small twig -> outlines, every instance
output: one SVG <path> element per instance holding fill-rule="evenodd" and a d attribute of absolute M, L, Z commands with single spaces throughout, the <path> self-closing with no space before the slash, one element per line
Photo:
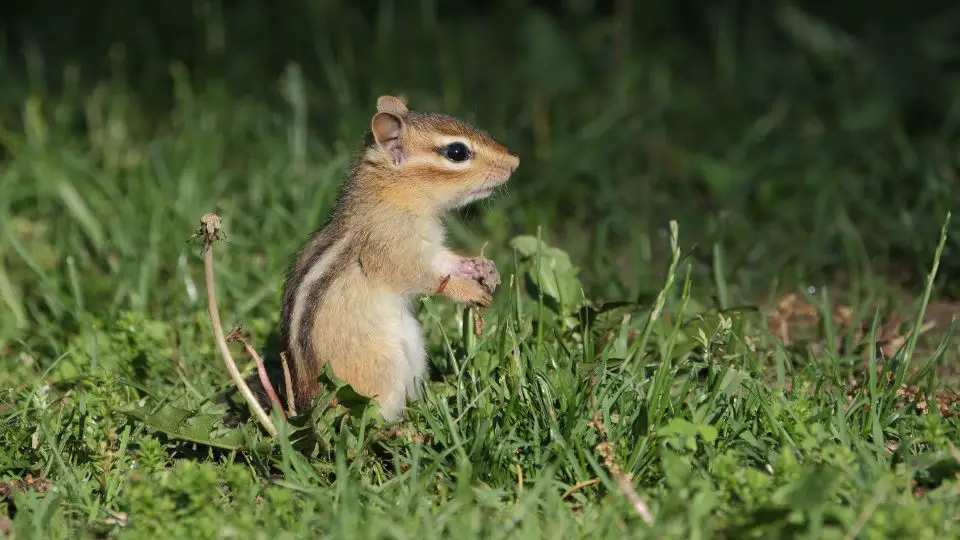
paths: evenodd
<path fill-rule="evenodd" d="M 524 482 L 523 479 L 523 472 L 519 463 L 520 462 L 516 463 L 517 479 L 517 486 L 518 492 L 522 491 Z"/>
<path fill-rule="evenodd" d="M 230 331 L 226 337 L 227 342 L 238 342 L 242 344 L 247 354 L 253 358 L 255 362 L 260 380 L 270 400 L 285 418 L 285 414 L 280 401 L 267 374 L 263 359 L 246 339 L 242 335 L 240 327 L 238 326 Z"/>
<path fill-rule="evenodd" d="M 448 284 L 452 276 L 448 275 L 441 278 L 436 293 L 438 294 L 443 292 Z"/>
<path fill-rule="evenodd" d="M 290 417 L 296 416 L 295 398 L 292 380 L 286 356 L 286 351 L 280 353 L 280 357 L 284 378 L 287 397 L 288 409 L 288 413 Z"/>
<path fill-rule="evenodd" d="M 201 237 L 203 241 L 205 276 L 207 290 L 208 310 L 214 332 L 214 336 L 222 358 L 232 379 L 237 386 L 251 410 L 271 436 L 275 437 L 278 433 L 276 428 L 251 391 L 244 381 L 231 355 L 224 336 L 216 301 L 213 255 L 212 247 L 214 240 L 223 238 L 220 217 L 212 213 L 204 215 L 201 219 L 201 223 L 194 237 Z"/>
<path fill-rule="evenodd" d="M 479 307 L 473 306 L 474 320 L 474 335 L 479 339 L 482 335 L 485 323 L 481 311 Z M 488 242 L 484 242 L 480 250 L 479 257 L 481 261 L 484 260 L 484 252 Z"/>
<path fill-rule="evenodd" d="M 562 494 L 561 499 L 565 499 L 577 491 L 581 489 L 597 483 L 601 480 L 598 478 L 594 478 L 589 480 L 585 480 L 577 483 L 569 488 Z"/>
<path fill-rule="evenodd" d="M 481 311 L 478 307 L 472 307 L 474 315 L 474 332 L 475 336 L 479 339 L 482 335 L 484 327 L 484 320 L 482 316 Z"/>

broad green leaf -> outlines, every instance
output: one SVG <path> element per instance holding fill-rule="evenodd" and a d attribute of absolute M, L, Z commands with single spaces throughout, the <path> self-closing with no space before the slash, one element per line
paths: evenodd
<path fill-rule="evenodd" d="M 582 286 L 578 277 L 579 269 L 573 265 L 567 253 L 557 248 L 552 247 L 532 236 L 518 236 L 511 240 L 510 245 L 520 254 L 525 276 L 534 291 L 530 291 L 534 296 L 542 293 L 547 300 L 546 305 L 557 314 L 567 314 L 577 310 L 583 303 Z"/>
<path fill-rule="evenodd" d="M 223 416 L 219 414 L 201 413 L 167 404 L 153 413 L 148 413 L 146 408 L 133 405 L 121 410 L 121 413 L 173 438 L 186 440 L 210 446 L 227 449 L 240 449 L 244 444 L 244 436 L 240 428 L 228 428 L 222 424 Z"/>
<path fill-rule="evenodd" d="M 326 364 L 321 374 L 320 379 L 321 385 L 333 394 L 336 398 L 339 405 L 349 410 L 351 415 L 359 418 L 365 410 L 375 416 L 379 415 L 379 408 L 374 400 L 360 394 L 349 384 L 336 376 L 329 364 Z"/>

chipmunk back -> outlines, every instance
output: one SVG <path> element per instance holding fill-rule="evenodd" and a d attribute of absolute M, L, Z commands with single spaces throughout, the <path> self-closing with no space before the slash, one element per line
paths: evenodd
<path fill-rule="evenodd" d="M 334 210 L 326 225 L 312 236 L 298 254 L 287 275 L 283 293 L 281 335 L 292 364 L 296 407 L 307 407 L 319 391 L 318 378 L 324 365 L 329 362 L 334 373 L 361 393 L 376 400 L 385 419 L 392 421 L 401 419 L 408 398 L 413 399 L 426 370 L 426 353 L 419 324 L 410 306 L 418 295 L 440 293 L 462 304 L 487 307 L 499 277 L 490 261 L 460 256 L 445 247 L 442 217 L 448 211 L 486 197 L 508 180 L 519 164 L 519 158 L 483 131 L 451 116 L 410 111 L 399 97 L 380 96 L 367 138 L 344 182 Z"/>

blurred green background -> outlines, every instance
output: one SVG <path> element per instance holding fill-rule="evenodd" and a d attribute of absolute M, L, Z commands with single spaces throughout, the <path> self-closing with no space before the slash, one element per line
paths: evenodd
<path fill-rule="evenodd" d="M 178 0 L 163 2 L 10 0 L 0 10 L 0 533 L 40 538 L 283 537 L 498 538 L 580 537 L 737 538 L 741 537 L 954 538 L 958 504 L 957 340 L 951 321 L 960 302 L 960 4 L 953 2 L 607 1 L 526 2 Z M 273 363 L 284 272 L 303 243 L 328 214 L 381 94 L 403 94 L 413 109 L 446 112 L 477 124 L 521 156 L 521 166 L 503 191 L 450 217 L 450 240 L 460 252 L 492 256 L 505 280 L 477 340 L 452 301 L 422 302 L 420 312 L 430 353 L 431 389 L 395 431 L 327 407 L 311 427 L 325 450 L 300 453 L 283 434 L 273 446 L 251 436 L 237 453 L 205 446 L 255 432 L 253 421 L 227 429 L 220 394 L 231 385 L 210 338 L 200 247 L 189 240 L 205 212 L 220 214 L 229 241 L 216 247 L 216 283 L 223 326 L 242 324 L 253 345 Z M 581 282 L 590 301 L 640 300 L 554 317 L 542 297 L 509 281 L 532 262 L 515 265 L 510 239 L 539 234 L 580 268 L 579 278 L 561 267 L 563 298 Z M 931 299 L 920 294 L 950 210 L 954 211 Z M 813 305 L 783 303 L 775 318 L 736 307 L 774 305 L 794 291 L 811 294 Z M 634 485 L 657 519 L 649 530 L 624 485 Z M 669 221 L 677 220 L 683 260 L 671 271 Z M 243 373 L 253 373 L 253 362 L 234 346 Z"/>
<path fill-rule="evenodd" d="M 406 94 L 412 108 L 446 112 L 476 123 L 522 156 L 522 165 L 505 192 L 464 212 L 451 224 L 454 244 L 509 261 L 508 238 L 542 229 L 545 240 L 570 252 L 593 299 L 635 299 L 656 291 L 666 264 L 666 222 L 679 220 L 681 240 L 703 278 L 697 293 L 707 296 L 719 271 L 730 282 L 731 300 L 751 302 L 779 287 L 832 284 L 850 288 L 879 282 L 916 291 L 928 269 L 945 215 L 960 199 L 960 9 L 952 2 L 654 2 L 569 0 L 565 2 L 313 1 L 59 2 L 48 0 L 4 5 L 0 97 L 0 213 L 3 225 L 0 295 L 6 304 L 1 339 L 42 339 L 55 348 L 82 308 L 106 316 L 120 309 L 146 309 L 157 315 L 183 307 L 186 267 L 196 254 L 185 242 L 203 212 L 221 213 L 233 246 L 222 252 L 223 299 L 236 315 L 277 316 L 282 274 L 302 240 L 327 217 L 337 187 L 380 94 Z M 960 229 L 955 218 L 942 263 L 938 291 L 956 295 L 960 272 Z"/>

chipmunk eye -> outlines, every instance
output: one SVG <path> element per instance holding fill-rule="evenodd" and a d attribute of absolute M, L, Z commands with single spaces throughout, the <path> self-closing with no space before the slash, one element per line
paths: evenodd
<path fill-rule="evenodd" d="M 454 142 L 441 148 L 441 154 L 443 155 L 448 159 L 455 162 L 462 162 L 470 158 L 470 151 L 465 144 L 458 142 Z"/>

